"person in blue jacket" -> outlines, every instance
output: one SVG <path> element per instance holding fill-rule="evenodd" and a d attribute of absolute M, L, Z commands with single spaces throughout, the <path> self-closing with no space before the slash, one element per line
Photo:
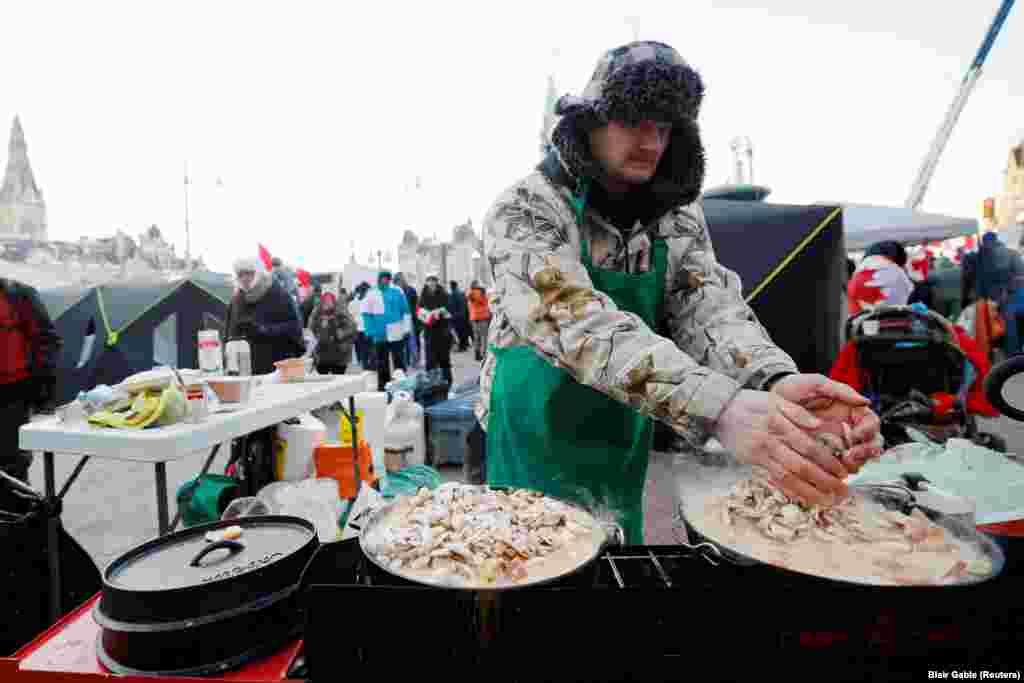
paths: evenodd
<path fill-rule="evenodd" d="M 410 334 L 412 329 L 411 312 L 404 292 L 392 284 L 392 275 L 390 271 L 381 271 L 378 276 L 378 286 L 367 292 L 363 315 L 365 333 L 374 347 L 377 360 L 378 390 L 384 392 L 386 386 L 391 380 L 391 361 L 396 369 L 405 370 L 405 353 L 406 335 Z"/>

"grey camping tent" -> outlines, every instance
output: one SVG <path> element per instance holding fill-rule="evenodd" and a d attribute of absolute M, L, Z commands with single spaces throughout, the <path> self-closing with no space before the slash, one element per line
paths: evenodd
<path fill-rule="evenodd" d="M 99 384 L 114 384 L 135 373 L 160 365 L 174 365 L 178 367 L 197 367 L 196 337 L 200 329 L 222 329 L 232 291 L 229 285 L 210 278 L 190 278 L 171 282 L 134 282 L 114 283 L 85 288 L 66 288 L 40 291 L 40 296 L 47 308 L 64 343 L 58 362 L 57 400 L 61 403 L 69 402 L 80 392 Z"/>

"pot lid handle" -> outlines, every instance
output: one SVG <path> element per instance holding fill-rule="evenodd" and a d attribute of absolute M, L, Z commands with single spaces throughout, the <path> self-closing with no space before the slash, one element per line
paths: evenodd
<path fill-rule="evenodd" d="M 221 549 L 229 549 L 233 555 L 245 549 L 245 545 L 243 543 L 233 540 L 224 539 L 213 543 L 208 544 L 191 560 L 190 566 L 195 567 L 199 567 L 202 559 L 211 552 Z"/>

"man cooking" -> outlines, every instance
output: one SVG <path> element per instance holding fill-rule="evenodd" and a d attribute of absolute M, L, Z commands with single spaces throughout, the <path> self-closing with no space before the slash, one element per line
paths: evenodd
<path fill-rule="evenodd" d="M 629 543 L 643 543 L 643 491 L 654 418 L 669 425 L 696 448 L 714 436 L 740 460 L 761 469 L 784 492 L 814 505 L 847 493 L 843 479 L 880 453 L 879 422 L 863 396 L 820 375 L 800 374 L 792 359 L 774 344 L 742 298 L 739 277 L 717 263 L 699 200 L 705 161 L 696 118 L 704 91 L 700 77 L 672 47 L 654 42 L 635 42 L 605 53 L 581 97 L 565 96 L 558 103 L 559 122 L 552 133 L 553 150 L 536 171 L 501 194 L 486 218 L 488 254 L 494 277 L 493 317 L 477 415 L 487 434 L 488 483 L 518 486 L 609 508 L 618 513 Z M 854 445 L 841 459 L 810 435 L 822 429 L 842 434 L 845 422 Z"/>

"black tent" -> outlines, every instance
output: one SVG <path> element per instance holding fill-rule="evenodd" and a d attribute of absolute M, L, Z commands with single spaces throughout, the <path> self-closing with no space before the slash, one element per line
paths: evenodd
<path fill-rule="evenodd" d="M 837 206 L 802 206 L 706 199 L 704 208 L 714 248 L 719 262 L 740 275 L 744 296 L 775 342 L 793 358 L 802 372 L 827 373 L 839 351 L 839 340 L 841 294 L 846 278 L 842 209 Z"/>
<path fill-rule="evenodd" d="M 41 291 L 40 295 L 65 343 L 58 362 L 58 403 L 69 402 L 81 391 L 99 384 L 114 384 L 134 373 L 150 369 L 157 365 L 174 365 L 185 368 L 197 366 L 196 338 L 200 329 L 222 329 L 231 295 L 230 285 L 209 278 L 195 277 L 171 282 L 135 282 L 115 283 L 86 288 L 69 288 Z"/>

